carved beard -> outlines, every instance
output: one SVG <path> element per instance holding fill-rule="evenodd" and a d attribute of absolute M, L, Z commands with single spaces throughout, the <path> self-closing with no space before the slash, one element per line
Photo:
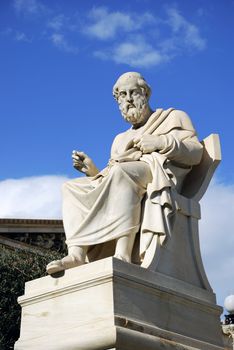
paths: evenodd
<path fill-rule="evenodd" d="M 121 103 L 119 107 L 122 114 L 125 120 L 133 125 L 139 124 L 145 120 L 146 114 L 148 110 L 148 103 L 145 97 L 141 95 L 134 103 L 124 102 L 126 103 Z"/>

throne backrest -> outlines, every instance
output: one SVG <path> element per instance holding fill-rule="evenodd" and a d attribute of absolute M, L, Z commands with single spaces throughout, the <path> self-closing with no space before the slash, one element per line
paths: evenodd
<path fill-rule="evenodd" d="M 200 163 L 192 168 L 192 169 L 185 179 L 182 187 L 181 194 L 186 197 L 199 201 L 203 196 L 206 191 L 211 180 L 213 176 L 215 170 L 221 160 L 221 150 L 219 136 L 218 134 L 211 134 L 201 142 L 204 148 L 203 151 L 203 155 Z"/>

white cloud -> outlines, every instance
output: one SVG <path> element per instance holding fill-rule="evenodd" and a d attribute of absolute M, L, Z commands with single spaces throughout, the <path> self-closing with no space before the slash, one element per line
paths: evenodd
<path fill-rule="evenodd" d="M 218 302 L 222 304 L 225 297 L 234 291 L 233 273 L 234 269 L 234 257 L 233 252 L 234 242 L 234 238 L 232 218 L 234 217 L 234 185 L 227 185 L 217 182 L 213 182 L 210 186 L 202 201 L 202 218 L 200 224 L 200 237 L 202 257 L 210 283 L 218 297 Z M 16 180 L 12 179 L 5 180 L 0 182 L 0 217 L 11 218 L 61 218 L 61 185 L 69 179 L 64 176 L 42 176 L 40 177 L 34 177 L 24 178 Z"/>
<path fill-rule="evenodd" d="M 144 67 L 155 66 L 163 63 L 169 60 L 170 57 L 156 49 L 151 45 L 146 42 L 143 37 L 136 37 L 132 40 L 126 41 L 117 45 L 110 51 L 99 51 L 95 52 L 95 55 L 103 59 L 107 59 L 111 56 L 113 61 L 117 63 L 122 63 L 127 64 L 134 67 Z"/>
<path fill-rule="evenodd" d="M 54 46 L 63 51 L 70 53 L 74 53 L 74 54 L 78 53 L 78 48 L 77 48 L 74 46 L 69 44 L 66 39 L 64 35 L 60 33 L 53 33 L 50 38 Z"/>
<path fill-rule="evenodd" d="M 25 33 L 21 32 L 16 32 L 15 36 L 15 40 L 17 41 L 30 42 L 32 41 L 27 37 Z"/>
<path fill-rule="evenodd" d="M 172 60 L 175 56 L 186 53 L 188 51 L 200 51 L 204 49 L 206 45 L 206 41 L 201 35 L 198 27 L 182 16 L 178 10 L 174 7 L 166 8 L 166 18 L 160 18 L 148 13 L 139 14 L 122 12 L 110 12 L 106 7 L 98 7 L 89 12 L 89 19 L 91 19 L 91 24 L 88 23 L 83 31 L 91 36 L 103 41 L 102 48 L 94 52 L 94 56 L 107 60 L 111 60 L 117 63 L 126 64 L 133 67 L 152 67 Z M 108 45 L 103 42 L 107 39 L 112 39 L 112 44 Z"/>
<path fill-rule="evenodd" d="M 198 50 L 203 50 L 206 46 L 206 41 L 205 39 L 201 37 L 198 27 L 191 23 L 183 17 L 177 9 L 173 8 L 168 8 L 167 11 L 168 17 L 169 17 L 167 22 L 172 29 L 173 33 L 177 35 L 178 36 L 173 39 L 176 40 L 180 39 L 186 46 L 197 49 Z"/>
<path fill-rule="evenodd" d="M 42 13 L 43 13 L 47 10 L 45 6 L 40 1 L 36 0 L 14 0 L 13 5 L 16 12 L 20 14 L 31 15 L 36 15 Z"/>
<path fill-rule="evenodd" d="M 234 185 L 227 185 L 214 181 L 208 190 L 202 201 L 202 218 L 200 224 L 200 236 L 202 256 L 209 280 L 210 280 L 211 285 L 218 296 L 218 302 L 222 304 L 225 297 L 231 293 L 234 294 L 234 284 L 233 280 L 234 272 L 234 256 L 233 252 L 234 246 L 234 236 L 232 220 L 234 216 Z"/>
<path fill-rule="evenodd" d="M 128 32 L 135 31 L 139 29 L 144 25 L 154 22 L 153 16 L 149 13 L 145 13 L 140 15 L 124 13 L 119 11 L 113 12 L 108 11 L 107 7 L 96 7 L 90 11 L 89 16 L 88 16 L 91 20 L 91 24 L 85 26 L 84 31 L 85 33 L 102 40 L 108 39 L 112 39 L 120 32 Z"/>
<path fill-rule="evenodd" d="M 118 64 L 125 64 L 129 66 L 143 68 L 150 68 L 171 61 L 174 57 L 188 53 L 204 50 L 206 46 L 206 40 L 202 36 L 198 27 L 179 12 L 177 8 L 173 7 L 165 7 L 164 16 L 158 17 L 158 13 L 154 13 L 145 12 L 141 13 L 121 11 L 112 11 L 107 7 L 99 6 L 95 7 L 86 14 L 85 18 L 78 13 L 67 16 L 62 13 L 58 13 L 46 6 L 39 0 L 14 0 L 13 4 L 16 12 L 20 14 L 29 15 L 36 15 L 40 14 L 44 16 L 41 23 L 43 37 L 47 39 L 57 48 L 68 53 L 76 54 L 79 50 L 74 43 L 75 36 L 86 35 L 86 39 L 96 39 L 99 46 L 94 48 L 91 52 L 98 58 L 112 61 Z M 19 41 L 29 41 L 27 34 L 19 33 L 12 37 Z M 85 51 L 92 46 L 88 45 Z"/>
<path fill-rule="evenodd" d="M 28 18 L 31 14 L 35 19 L 35 15 L 43 15 L 41 22 L 41 33 L 42 37 L 48 40 L 55 47 L 62 51 L 69 53 L 75 54 L 78 52 L 78 48 L 75 45 L 71 44 L 67 38 L 69 37 L 69 31 L 73 31 L 78 28 L 72 22 L 72 18 L 66 16 L 62 14 L 55 15 L 55 11 L 46 6 L 38 0 L 14 0 L 13 4 L 15 9 L 16 13 L 26 15 L 24 16 Z M 31 41 L 25 33 L 17 31 L 14 37 L 15 40 L 20 41 L 30 42 Z"/>
<path fill-rule="evenodd" d="M 42 176 L 40 177 L 33 177 L 18 179 L 8 179 L 0 182 L 0 217 L 5 218 L 61 218 L 61 185 L 69 179 L 63 176 Z"/>
<path fill-rule="evenodd" d="M 48 21 L 47 26 L 52 29 L 56 31 L 60 31 L 64 26 L 66 21 L 67 21 L 66 17 L 62 14 L 59 15 L 54 17 Z"/>

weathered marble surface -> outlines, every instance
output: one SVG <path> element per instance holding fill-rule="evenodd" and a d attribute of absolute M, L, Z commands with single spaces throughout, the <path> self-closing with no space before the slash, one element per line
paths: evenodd
<path fill-rule="evenodd" d="M 114 258 L 108 258 L 66 271 L 63 277 L 53 278 L 49 276 L 26 283 L 25 295 L 18 299 L 22 307 L 21 337 L 15 346 L 15 350 L 65 350 L 90 350 L 113 349 L 125 350 L 139 349 L 143 350 L 154 349 L 193 350 L 197 349 L 208 350 L 222 350 L 221 329 L 218 319 L 222 309 L 214 304 L 214 293 L 159 273 L 153 272 L 135 265 L 126 263 Z"/>
<path fill-rule="evenodd" d="M 132 125 L 128 130 L 116 136 L 111 147 L 111 156 L 107 167 L 100 172 L 94 163 L 84 152 L 74 150 L 72 155 L 74 167 L 88 176 L 72 180 L 63 185 L 63 219 L 69 255 L 60 260 L 52 262 L 47 266 L 47 272 L 51 274 L 55 272 L 81 265 L 88 261 L 96 260 L 93 250 L 93 245 L 99 245 L 111 242 L 115 244 L 115 249 L 112 255 L 126 262 L 132 262 L 132 255 L 136 234 L 140 232 L 139 259 L 143 259 L 152 241 L 158 236 L 161 244 L 173 234 L 173 218 L 176 214 L 176 207 L 175 194 L 181 192 L 184 180 L 194 166 L 200 163 L 203 151 L 203 147 L 197 137 L 196 132 L 189 117 L 185 112 L 171 108 L 165 110 L 158 108 L 154 111 L 150 108 L 149 101 L 151 91 L 150 87 L 141 75 L 135 72 L 129 72 L 120 76 L 113 88 L 113 94 L 118 104 L 123 118 Z"/>
<path fill-rule="evenodd" d="M 52 274 L 57 270 L 65 276 L 49 276 L 26 283 L 25 295 L 19 298 L 22 309 L 21 336 L 14 349 L 57 350 L 99 350 L 103 349 L 134 350 L 162 349 L 167 350 L 223 350 L 223 343 L 219 318 L 222 311 L 216 304 L 216 299 L 205 273 L 200 253 L 198 227 L 200 216 L 200 201 L 221 158 L 218 135 L 211 135 L 200 144 L 190 120 L 184 112 L 171 109 L 165 111 L 158 109 L 153 113 L 148 104 L 150 89 L 137 73 L 128 73 L 113 91 L 123 115 L 134 127 L 118 136 L 113 145 L 110 164 L 101 173 L 85 154 L 77 151 L 73 153 L 74 166 L 89 176 L 71 181 L 64 186 L 65 194 L 64 222 L 68 247 L 68 256 L 47 266 L 48 272 Z"/>
<path fill-rule="evenodd" d="M 200 204 L 191 197 L 186 197 L 181 194 L 177 196 L 178 214 L 174 226 L 174 234 L 163 247 L 154 241 L 142 264 L 146 269 L 136 265 L 123 262 L 114 258 L 108 258 L 65 271 L 64 276 L 53 278 L 49 276 L 27 283 L 24 296 L 19 299 L 22 309 L 21 336 L 15 347 L 16 350 L 29 349 L 41 350 L 45 348 L 49 350 L 72 349 L 89 350 L 93 349 L 144 350 L 156 349 L 177 350 L 219 350 L 224 349 L 219 317 L 222 311 L 216 304 L 216 300 L 205 274 L 200 255 L 198 231 L 198 221 L 200 217 Z M 216 135 L 211 135 L 204 143 L 206 151 L 206 158 L 202 160 L 203 177 L 198 179 L 197 190 L 201 194 L 205 191 L 204 182 L 208 183 L 218 162 L 220 155 Z"/>

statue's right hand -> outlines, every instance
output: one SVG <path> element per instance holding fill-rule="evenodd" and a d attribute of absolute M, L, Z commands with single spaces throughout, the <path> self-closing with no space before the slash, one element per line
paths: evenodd
<path fill-rule="evenodd" d="M 74 150 L 72 153 L 73 165 L 74 168 L 88 176 L 95 176 L 99 171 L 95 165 L 90 157 L 89 157 L 83 152 L 78 151 Z"/>

